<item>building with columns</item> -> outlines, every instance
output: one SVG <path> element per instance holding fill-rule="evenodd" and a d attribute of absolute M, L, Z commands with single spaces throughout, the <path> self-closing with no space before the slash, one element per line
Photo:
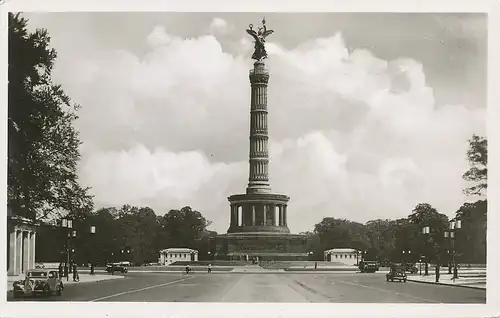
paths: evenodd
<path fill-rule="evenodd" d="M 37 227 L 33 221 L 19 216 L 13 215 L 12 214 L 10 206 L 8 206 L 7 227 L 8 227 L 7 238 L 7 274 L 14 276 L 23 274 L 28 270 L 35 268 L 35 261 L 36 231 Z"/>
<path fill-rule="evenodd" d="M 257 257 L 261 259 L 307 258 L 306 245 L 306 240 L 304 236 L 291 234 L 287 223 L 288 203 L 290 198 L 283 194 L 272 193 L 269 180 L 268 121 L 267 89 L 270 76 L 263 59 L 253 57 L 257 60 L 249 73 L 251 89 L 250 111 L 249 156 L 249 182 L 245 193 L 232 195 L 228 198 L 230 205 L 230 224 L 226 234 L 218 235 L 215 255 L 220 258 L 225 257 L 247 259 L 251 257 Z"/>
<path fill-rule="evenodd" d="M 159 264 L 167 266 L 178 261 L 190 262 L 194 262 L 198 261 L 198 251 L 193 249 L 185 248 L 169 248 L 158 251 L 160 255 L 159 258 Z"/>

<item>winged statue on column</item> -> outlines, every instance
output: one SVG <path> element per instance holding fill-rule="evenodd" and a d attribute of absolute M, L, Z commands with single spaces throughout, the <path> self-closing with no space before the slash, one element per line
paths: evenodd
<path fill-rule="evenodd" d="M 265 48 L 266 37 L 273 33 L 273 30 L 267 30 L 265 18 L 262 21 L 262 27 L 259 27 L 257 31 L 254 30 L 252 24 L 250 24 L 248 29 L 245 31 L 249 34 L 254 38 L 255 47 L 254 45 L 255 50 L 251 58 L 259 61 L 267 58 L 267 52 Z"/>

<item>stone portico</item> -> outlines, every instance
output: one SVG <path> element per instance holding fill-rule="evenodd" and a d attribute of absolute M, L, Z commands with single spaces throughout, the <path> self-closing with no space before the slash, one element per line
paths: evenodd
<path fill-rule="evenodd" d="M 35 263 L 36 229 L 37 227 L 33 221 L 19 216 L 8 216 L 7 247 L 7 274 L 13 276 L 23 274 L 28 270 L 35 268 Z"/>

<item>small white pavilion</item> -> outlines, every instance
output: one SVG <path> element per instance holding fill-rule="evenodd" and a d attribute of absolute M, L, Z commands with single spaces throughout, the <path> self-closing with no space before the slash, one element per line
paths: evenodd
<path fill-rule="evenodd" d="M 343 263 L 347 265 L 357 265 L 359 258 L 359 251 L 355 249 L 349 248 L 336 248 L 324 251 L 324 260 L 330 262 L 338 262 Z"/>
<path fill-rule="evenodd" d="M 185 248 L 169 248 L 160 250 L 159 263 L 162 265 L 169 265 L 177 261 L 198 261 L 198 251 L 193 249 Z"/>

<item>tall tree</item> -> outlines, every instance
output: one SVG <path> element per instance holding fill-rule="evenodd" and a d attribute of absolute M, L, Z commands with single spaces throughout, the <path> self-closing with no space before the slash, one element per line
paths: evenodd
<path fill-rule="evenodd" d="M 470 167 L 464 174 L 462 179 L 473 183 L 473 185 L 463 190 L 467 195 L 483 195 L 487 188 L 487 142 L 486 138 L 473 135 L 469 142 L 469 147 L 467 151 L 467 156 L 469 161 Z"/>
<path fill-rule="evenodd" d="M 459 259 L 461 262 L 476 263 L 486 263 L 486 247 L 487 241 L 486 237 L 487 223 L 487 200 L 480 200 L 473 203 L 466 202 L 460 207 L 456 213 L 456 218 L 461 220 L 461 228 L 456 230 L 456 249 L 459 254 Z"/>
<path fill-rule="evenodd" d="M 50 37 L 45 29 L 31 33 L 27 32 L 27 20 L 16 14 L 9 13 L 8 70 L 8 148 L 9 152 L 8 169 L 8 201 L 14 213 L 32 219 L 42 220 L 57 213 L 66 213 L 70 211 L 74 214 L 89 213 L 93 207 L 92 197 L 88 193 L 89 188 L 83 188 L 78 184 L 77 165 L 80 158 L 79 150 L 80 140 L 73 124 L 77 117 L 76 112 L 79 107 L 71 102 L 60 86 L 52 83 L 51 74 L 57 54 L 55 50 L 49 47 Z"/>

